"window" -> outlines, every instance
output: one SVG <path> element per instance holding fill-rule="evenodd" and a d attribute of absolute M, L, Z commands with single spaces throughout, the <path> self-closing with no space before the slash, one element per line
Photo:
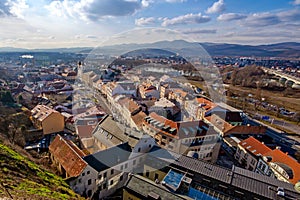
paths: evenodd
<path fill-rule="evenodd" d="M 120 181 L 124 180 L 123 179 L 123 175 L 120 176 Z"/>
<path fill-rule="evenodd" d="M 88 197 L 91 197 L 92 195 L 92 190 L 88 190 Z"/>
<path fill-rule="evenodd" d="M 159 177 L 159 176 L 156 172 L 155 175 L 154 180 L 158 179 Z"/>
<path fill-rule="evenodd" d="M 99 172 L 98 177 L 99 180 L 100 178 L 101 180 L 102 176 Z"/>
<path fill-rule="evenodd" d="M 81 179 L 82 178 L 78 179 L 78 183 L 81 183 Z"/>
<path fill-rule="evenodd" d="M 255 165 L 256 161 L 257 160 L 253 159 L 251 161 L 251 165 Z"/>
<path fill-rule="evenodd" d="M 138 148 L 138 152 L 142 151 L 141 150 L 141 148 Z"/>
<path fill-rule="evenodd" d="M 146 177 L 149 177 L 150 173 L 147 169 L 146 173 Z"/>
<path fill-rule="evenodd" d="M 123 170 L 123 165 L 121 165 L 120 168 L 120 170 Z"/>
<path fill-rule="evenodd" d="M 110 185 L 113 185 L 113 180 L 111 180 L 110 183 Z"/>
<path fill-rule="evenodd" d="M 153 147 L 151 146 L 153 145 L 149 144 L 149 148 Z"/>
<path fill-rule="evenodd" d="M 113 175 L 114 171 L 114 169 L 111 169 L 111 175 Z"/>
<path fill-rule="evenodd" d="M 103 189 L 106 189 L 106 183 L 103 184 Z"/>
<path fill-rule="evenodd" d="M 87 174 L 90 174 L 90 171 L 87 171 Z"/>
<path fill-rule="evenodd" d="M 107 177 L 107 173 L 106 171 L 103 175 L 104 179 L 105 178 Z"/>
<path fill-rule="evenodd" d="M 128 166 L 128 163 L 125 164 L 125 170 Z"/>
<path fill-rule="evenodd" d="M 85 176 L 85 173 L 82 173 L 82 176 Z"/>
<path fill-rule="evenodd" d="M 133 160 L 133 165 L 137 164 L 136 163 L 136 160 Z"/>
<path fill-rule="evenodd" d="M 91 181 L 92 182 L 90 178 L 88 181 L 88 185 L 91 185 Z"/>

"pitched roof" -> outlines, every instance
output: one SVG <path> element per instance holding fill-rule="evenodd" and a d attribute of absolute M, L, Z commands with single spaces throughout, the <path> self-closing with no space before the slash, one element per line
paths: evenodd
<path fill-rule="evenodd" d="M 100 118 L 104 116 L 105 114 L 106 116 L 106 114 L 100 106 L 95 106 L 91 107 L 84 112 L 81 113 L 74 116 L 74 120 L 78 119 L 91 118 Z"/>
<path fill-rule="evenodd" d="M 147 116 L 143 111 L 141 111 L 136 114 L 132 116 L 131 117 L 134 122 L 137 126 L 137 127 L 141 127 L 143 123 L 144 118 Z"/>
<path fill-rule="evenodd" d="M 217 106 L 216 104 L 206 99 L 201 97 L 202 98 L 197 98 L 197 101 L 201 106 L 203 108 L 207 111 Z"/>
<path fill-rule="evenodd" d="M 209 127 L 206 123 L 200 120 L 194 121 L 185 121 L 175 122 L 157 114 L 155 112 L 151 112 L 148 118 L 146 116 L 144 123 L 146 122 L 154 128 L 157 129 L 157 132 L 163 133 L 170 136 L 178 138 L 183 138 L 190 137 L 198 135 L 204 135 L 206 134 Z M 172 134 L 168 131 L 167 131 L 163 129 L 168 129 L 173 132 Z M 152 122 L 147 122 L 150 120 Z"/>
<path fill-rule="evenodd" d="M 229 130 L 234 127 L 235 126 L 233 126 L 217 115 L 214 114 L 205 118 L 213 124 L 213 125 L 224 133 L 228 131 Z"/>
<path fill-rule="evenodd" d="M 226 112 L 219 111 L 214 112 L 212 113 L 215 114 L 219 116 L 225 120 L 225 121 L 230 122 L 241 122 L 243 121 L 241 117 L 240 112 L 232 112 L 228 111 Z"/>
<path fill-rule="evenodd" d="M 278 149 L 274 149 L 274 150 L 268 152 L 264 154 L 264 156 L 272 158 L 270 162 L 278 164 L 280 166 L 285 169 L 285 168 L 289 170 L 290 168 L 292 171 L 292 175 L 293 175 L 289 180 L 290 183 L 295 184 L 299 181 L 300 181 L 300 164 L 293 158 Z M 284 167 L 287 166 L 288 168 Z"/>
<path fill-rule="evenodd" d="M 223 132 L 224 136 L 232 134 L 265 134 L 266 130 L 266 127 L 264 126 L 250 126 L 242 125 L 234 126 L 227 122 L 223 119 L 217 115 L 213 114 L 213 115 L 206 117 L 205 118 L 209 121 L 217 128 L 221 131 Z"/>
<path fill-rule="evenodd" d="M 100 172 L 102 171 L 113 167 L 120 163 L 127 161 L 131 153 L 131 147 L 127 144 L 129 143 L 124 143 L 118 145 L 96 153 L 87 156 L 82 159 L 86 162 L 97 171 Z"/>
<path fill-rule="evenodd" d="M 129 97 L 124 97 L 126 98 L 123 98 L 118 101 L 120 105 L 121 105 L 130 111 L 130 113 L 131 113 L 139 109 L 140 108 L 138 104 L 134 101 L 133 100 L 128 98 Z"/>
<path fill-rule="evenodd" d="M 83 152 L 72 142 L 68 140 L 66 140 L 59 135 L 57 135 L 53 142 L 49 145 L 49 150 L 54 157 L 62 166 L 70 177 L 78 177 L 87 165 L 87 163 L 81 158 L 87 155 Z"/>
<path fill-rule="evenodd" d="M 270 151 L 271 151 L 271 149 L 253 137 L 251 135 L 250 137 L 246 139 L 241 141 L 239 144 L 239 145 L 252 154 L 256 156 L 264 155 L 266 153 Z"/>
<path fill-rule="evenodd" d="M 40 121 L 43 121 L 49 116 L 53 113 L 59 113 L 59 112 L 51 108 L 44 105 L 38 105 L 31 110 L 32 116 L 34 118 Z"/>
<path fill-rule="evenodd" d="M 76 125 L 75 128 L 76 126 L 76 131 L 77 135 L 81 138 L 90 138 L 94 135 L 92 133 L 96 126 L 96 124 L 91 124 L 93 125 Z"/>
<path fill-rule="evenodd" d="M 134 83 L 132 82 L 118 82 L 117 84 L 121 86 L 123 89 L 128 91 L 131 90 L 136 90 L 136 87 Z"/>
<path fill-rule="evenodd" d="M 186 197 L 182 197 L 179 195 L 171 192 L 165 187 L 160 184 L 155 183 L 152 181 L 139 175 L 131 175 L 125 186 L 126 189 L 129 189 L 137 193 L 145 199 L 149 198 L 149 196 L 157 196 L 156 200 L 157 199 L 165 199 L 180 200 L 187 199 Z M 151 198 L 149 199 L 153 199 L 155 198 Z"/>
<path fill-rule="evenodd" d="M 197 181 L 201 180 L 206 177 L 211 180 L 215 180 L 219 182 L 222 182 L 226 185 L 230 185 L 238 190 L 245 191 L 256 194 L 264 198 L 262 199 L 272 199 L 276 198 L 276 191 L 277 187 L 283 187 L 287 196 L 297 199 L 300 197 L 300 193 L 296 192 L 293 185 L 289 183 L 278 180 L 274 178 L 259 174 L 258 173 L 243 169 L 235 166 L 231 169 L 224 168 L 207 162 L 182 155 L 157 147 L 152 149 L 152 151 L 148 153 L 145 162 L 145 164 L 152 166 L 156 169 L 159 167 L 171 166 L 174 169 L 180 169 L 184 171 L 189 171 L 193 176 L 193 181 Z"/>

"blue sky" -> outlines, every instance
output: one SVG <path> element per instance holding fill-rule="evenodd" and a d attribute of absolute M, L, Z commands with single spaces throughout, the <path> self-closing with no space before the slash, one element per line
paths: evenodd
<path fill-rule="evenodd" d="M 104 40 L 115 34 L 139 28 L 152 27 L 169 29 L 177 31 L 196 41 L 203 42 L 233 43 L 246 44 L 262 44 L 284 42 L 300 42 L 300 0 L 0 0 L 0 47 L 46 48 L 63 47 L 96 46 Z M 135 42 L 146 42 L 140 40 L 138 34 Z"/>

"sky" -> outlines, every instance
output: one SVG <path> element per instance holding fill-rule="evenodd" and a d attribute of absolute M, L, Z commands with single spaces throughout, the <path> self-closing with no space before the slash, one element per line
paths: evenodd
<path fill-rule="evenodd" d="M 82 47 L 95 47 L 107 40 L 114 35 L 129 31 L 134 34 L 133 30 L 145 28 L 158 28 L 162 30 L 173 30 L 198 42 L 210 42 L 244 44 L 266 44 L 284 42 L 300 42 L 300 0 L 0 0 L 0 47 L 37 48 Z M 141 32 L 137 32 L 135 43 L 146 42 L 139 36 Z"/>

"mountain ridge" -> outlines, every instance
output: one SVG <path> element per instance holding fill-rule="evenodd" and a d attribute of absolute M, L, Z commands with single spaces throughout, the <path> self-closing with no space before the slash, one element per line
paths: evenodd
<path fill-rule="evenodd" d="M 180 52 L 188 52 L 196 48 L 199 48 L 199 44 L 207 51 L 209 55 L 214 56 L 247 56 L 270 57 L 287 57 L 291 58 L 300 57 L 300 43 L 296 42 L 285 42 L 269 44 L 253 45 L 240 44 L 224 43 L 215 43 L 207 42 L 199 43 L 197 42 L 191 43 L 181 40 L 176 40 L 172 41 L 159 41 L 154 43 L 136 44 L 124 44 L 105 46 L 96 48 L 98 52 L 103 52 L 103 54 L 114 54 L 122 53 L 127 50 L 134 50 L 145 47 L 150 48 L 161 48 L 172 51 L 172 50 L 176 50 Z M 17 52 L 27 53 L 36 52 L 49 52 L 72 53 L 80 53 L 87 54 L 96 49 L 92 47 L 80 47 L 60 48 L 38 49 L 30 49 L 7 47 L 0 47 L 0 53 Z"/>

